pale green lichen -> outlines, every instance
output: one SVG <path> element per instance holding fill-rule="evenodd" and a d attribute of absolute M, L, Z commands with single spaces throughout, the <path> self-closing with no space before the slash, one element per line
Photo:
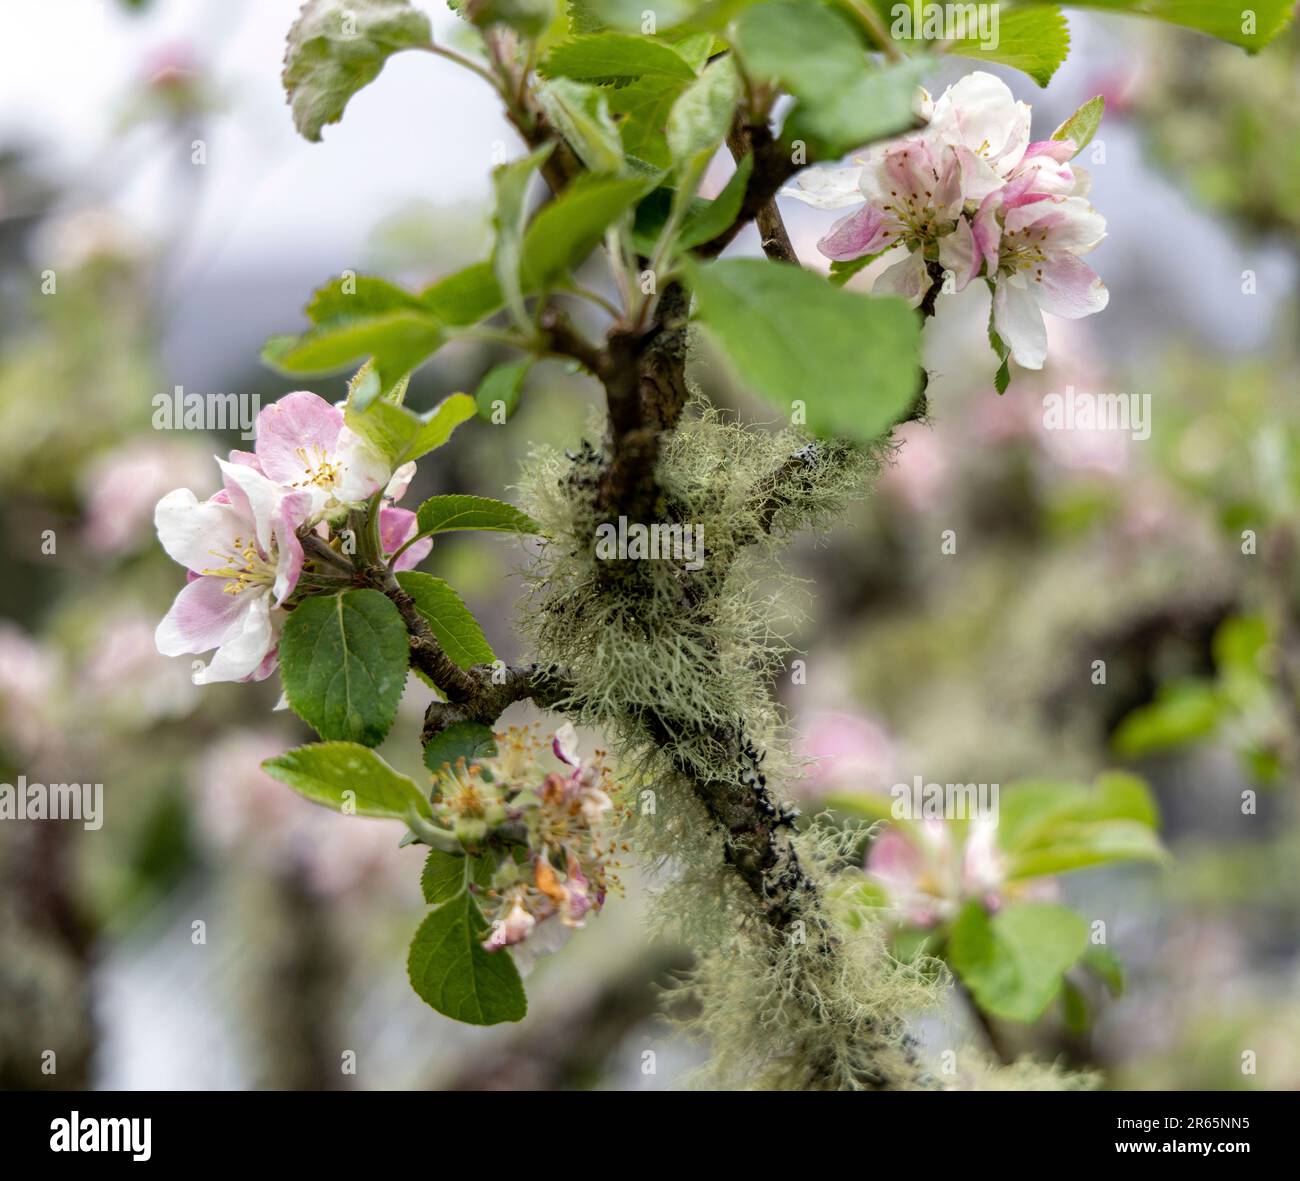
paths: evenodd
<path fill-rule="evenodd" d="M 676 432 L 665 438 L 657 473 L 661 521 L 703 526 L 705 563 L 696 573 L 671 560 L 607 562 L 596 556 L 596 491 L 604 457 L 590 445 L 575 454 L 534 451 L 521 486 L 524 505 L 548 537 L 529 574 L 530 597 L 521 625 L 542 662 L 566 667 L 574 691 L 558 707 L 583 724 L 602 728 L 614 747 L 623 781 L 634 784 L 625 834 L 637 859 L 659 878 L 654 925 L 695 947 L 699 964 L 682 987 L 691 995 L 681 1027 L 710 1044 L 712 1059 L 693 1081 L 712 1086 L 803 1089 L 943 1086 L 924 1067 L 906 1025 L 909 1017 L 935 1003 L 946 980 L 940 964 L 901 964 L 892 957 L 876 913 L 860 907 L 847 923 L 839 901 L 833 918 L 827 905 L 850 838 L 831 826 L 814 825 L 791 840 L 809 887 L 795 891 L 781 924 L 770 923 L 753 892 L 725 859 L 728 839 L 701 802 L 701 789 L 743 800 L 737 747 L 747 742 L 762 753 L 768 794 L 778 806 L 785 798 L 781 785 L 798 771 L 771 693 L 772 679 L 788 650 L 777 626 L 791 581 L 771 560 L 774 551 L 794 530 L 827 525 L 868 483 L 888 455 L 887 445 L 870 451 L 810 442 L 793 430 L 771 432 L 730 422 L 702 404 L 693 404 Z"/>

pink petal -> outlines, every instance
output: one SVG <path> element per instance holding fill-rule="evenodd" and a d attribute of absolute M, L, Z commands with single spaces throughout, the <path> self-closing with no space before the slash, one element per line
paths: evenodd
<path fill-rule="evenodd" d="M 267 476 L 281 483 L 292 484 L 304 479 L 312 465 L 304 456 L 330 456 L 334 454 L 343 420 L 343 412 L 310 391 L 298 391 L 287 395 L 259 412 L 256 429 L 256 454 Z"/>
<path fill-rule="evenodd" d="M 921 851 L 898 828 L 887 827 L 875 839 L 870 848 L 865 866 L 866 872 L 875 877 L 892 890 L 905 893 L 914 890 L 924 871 L 925 863 Z"/>
<path fill-rule="evenodd" d="M 578 752 L 578 740 L 576 730 L 571 722 L 565 722 L 556 731 L 553 738 L 553 750 L 557 758 L 571 766 L 578 767 L 582 764 Z"/>
<path fill-rule="evenodd" d="M 895 236 L 885 228 L 882 215 L 869 204 L 836 222 L 829 233 L 817 243 L 818 250 L 826 257 L 836 261 L 849 261 L 881 249 Z"/>
<path fill-rule="evenodd" d="M 171 608 L 155 630 L 155 643 L 160 653 L 166 656 L 205 652 L 218 647 L 244 610 L 247 596 L 262 593 L 255 588 L 238 595 L 224 593 L 227 579 L 204 575 L 186 584 L 178 594 Z"/>
<path fill-rule="evenodd" d="M 1070 139 L 1060 140 L 1036 141 L 1027 146 L 1022 160 L 1026 161 L 1037 156 L 1046 156 L 1060 163 L 1066 163 L 1078 153 L 1074 141 Z"/>
<path fill-rule="evenodd" d="M 872 291 L 876 295 L 891 294 L 900 296 L 914 306 L 920 303 L 929 284 L 929 276 L 920 250 L 906 254 L 902 260 L 891 265 L 876 278 Z"/>
<path fill-rule="evenodd" d="M 394 553 L 408 540 L 418 532 L 418 524 L 416 512 L 387 505 L 380 509 L 380 531 L 383 550 L 386 555 Z M 420 563 L 432 550 L 433 538 L 426 538 L 413 545 L 403 553 L 394 565 L 394 570 L 410 570 Z"/>
<path fill-rule="evenodd" d="M 161 544 L 168 555 L 189 570 L 199 573 L 216 565 L 223 565 L 217 554 L 233 552 L 236 537 L 248 538 L 248 521 L 230 505 L 214 501 L 200 503 L 189 489 L 177 489 L 161 499 L 155 509 L 155 527 Z"/>
<path fill-rule="evenodd" d="M 1074 255 L 1065 254 L 1052 259 L 1038 268 L 1025 272 L 1037 286 L 1038 303 L 1046 313 L 1071 319 L 1078 319 L 1103 310 L 1108 304 L 1108 291 L 1099 277 L 1088 265 Z"/>
<path fill-rule="evenodd" d="M 939 261 L 946 271 L 953 272 L 955 290 L 963 290 L 978 271 L 982 260 L 980 250 L 969 223 L 965 217 L 959 217 L 955 231 L 939 240 Z"/>

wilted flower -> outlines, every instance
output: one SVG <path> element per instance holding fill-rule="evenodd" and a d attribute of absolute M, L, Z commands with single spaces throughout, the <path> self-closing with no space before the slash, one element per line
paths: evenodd
<path fill-rule="evenodd" d="M 582 928 L 589 914 L 600 912 L 609 889 L 615 885 L 611 860 L 617 846 L 609 826 L 612 812 L 609 775 L 599 751 L 589 759 L 580 758 L 575 729 L 566 722 L 551 738 L 550 747 L 566 770 L 558 772 L 546 756 L 546 746 L 534 729 L 512 728 L 496 737 L 499 754 L 441 768 L 433 807 L 440 822 L 454 829 L 469 848 L 486 841 L 491 833 L 509 833 L 509 840 L 527 848 L 527 858 L 503 858 L 488 889 L 472 886 L 493 926 L 483 945 L 489 952 L 520 944 L 557 917 L 557 927 Z"/>

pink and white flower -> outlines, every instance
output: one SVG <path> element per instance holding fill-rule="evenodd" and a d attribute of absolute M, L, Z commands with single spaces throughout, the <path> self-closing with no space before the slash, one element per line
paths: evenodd
<path fill-rule="evenodd" d="M 952 149 L 958 162 L 963 199 L 977 203 L 1002 186 L 1022 159 L 1029 144 L 1031 110 L 1028 104 L 1016 101 L 1003 81 L 985 72 L 976 71 L 949 87 L 933 105 L 927 134 Z"/>
<path fill-rule="evenodd" d="M 810 170 L 800 176 L 797 187 L 784 191 L 817 208 L 837 208 L 863 201 L 861 208 L 839 220 L 818 243 L 818 249 L 833 261 L 848 261 L 899 247 L 903 255 L 876 279 L 874 292 L 897 294 L 917 305 L 929 284 L 926 261 L 931 256 L 955 276 L 955 287 L 961 290 L 980 269 L 970 225 L 961 215 L 964 203 L 957 158 L 953 152 L 930 138 L 916 135 L 868 150 L 857 169 Z"/>
<path fill-rule="evenodd" d="M 1105 236 L 1105 220 L 1084 198 L 1076 196 L 1048 196 L 1034 191 L 1029 177 L 987 196 L 974 221 L 974 232 L 990 276 L 996 277 L 993 301 L 993 325 L 1017 364 L 1029 369 L 1041 369 L 1047 354 L 1047 336 L 1043 312 L 1075 320 L 1102 310 L 1108 303 L 1108 291 L 1097 274 L 1078 256 L 1094 249 Z"/>
<path fill-rule="evenodd" d="M 241 455 L 238 461 L 253 465 L 274 482 L 307 494 L 310 499 L 309 519 L 315 520 L 364 502 L 392 481 L 392 497 L 397 498 L 409 483 L 414 465 L 405 465 L 394 474 L 387 460 L 377 449 L 345 424 L 343 410 L 307 390 L 288 394 L 260 412 L 257 418 L 255 452 Z"/>
<path fill-rule="evenodd" d="M 295 590 L 305 557 L 296 531 L 309 515 L 312 499 L 306 492 L 287 492 L 250 465 L 219 461 L 225 487 L 208 500 L 200 502 L 189 489 L 177 489 L 160 500 L 155 512 L 155 526 L 165 551 L 189 571 L 191 577 L 158 627 L 154 639 L 159 652 L 168 656 L 217 650 L 210 663 L 193 675 L 194 683 L 264 679 L 274 668 L 278 628 L 272 613 Z"/>
<path fill-rule="evenodd" d="M 786 193 L 818 208 L 833 209 L 864 203 L 834 224 L 817 246 L 825 256 L 840 263 L 900 248 L 903 256 L 876 277 L 874 292 L 897 294 L 917 306 L 932 286 L 931 269 L 937 262 L 952 280 L 947 290 L 960 290 L 981 272 L 994 289 L 993 324 L 1015 361 L 1024 368 L 1041 369 L 1047 351 L 1043 312 L 1076 319 L 1104 309 L 1108 298 L 1104 284 L 1078 257 L 1094 248 L 1105 236 L 1105 221 L 1085 199 L 1091 182 L 1086 172 L 1072 164 L 1077 148 L 1072 140 L 1030 142 L 1030 107 L 1015 100 L 1007 85 L 989 73 L 974 72 L 947 89 L 936 101 L 921 90 L 916 110 L 927 123 L 921 131 L 869 149 L 852 167 L 808 169 Z"/>

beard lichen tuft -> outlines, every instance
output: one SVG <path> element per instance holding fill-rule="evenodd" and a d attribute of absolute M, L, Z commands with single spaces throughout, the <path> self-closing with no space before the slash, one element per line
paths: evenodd
<path fill-rule="evenodd" d="M 637 785 L 628 802 L 625 836 L 638 860 L 655 878 L 652 926 L 694 947 L 698 966 L 680 986 L 692 1003 L 672 1006 L 684 1031 L 709 1043 L 712 1059 L 694 1082 L 717 1086 L 808 1089 L 941 1087 L 924 1066 L 905 1022 L 937 1002 L 945 979 L 940 965 L 898 963 L 875 912 L 843 902 L 844 835 L 828 826 L 802 824 L 782 786 L 798 773 L 770 687 L 789 648 L 777 624 L 794 580 L 775 566 L 774 553 L 794 531 L 828 525 L 890 457 L 888 442 L 869 450 L 740 425 L 695 402 L 675 432 L 662 439 L 656 473 L 655 523 L 699 528 L 703 563 L 671 557 L 600 556 L 597 529 L 611 523 L 597 508 L 606 455 L 587 441 L 576 451 L 535 450 L 525 470 L 521 498 L 547 538 L 528 573 L 529 594 L 520 624 L 543 664 L 566 667 L 571 691 L 555 706 L 582 724 L 600 728 L 614 748 L 623 781 Z"/>

